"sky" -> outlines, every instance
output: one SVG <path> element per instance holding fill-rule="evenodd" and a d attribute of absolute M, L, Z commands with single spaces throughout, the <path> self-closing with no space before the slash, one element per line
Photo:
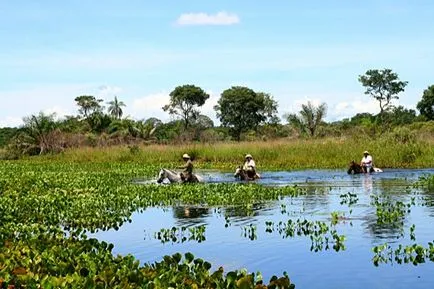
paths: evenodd
<path fill-rule="evenodd" d="M 236 85 L 247 86 L 257 91 L 270 93 L 279 104 L 279 115 L 297 112 L 302 104 L 311 101 L 317 104 L 324 102 L 329 106 L 326 120 L 333 121 L 352 116 L 359 112 L 378 113 L 378 103 L 365 94 L 357 78 L 369 69 L 390 68 L 409 84 L 396 103 L 414 109 L 424 90 L 433 83 L 434 45 L 432 13 L 434 6 L 433 0 L 371 0 L 359 1 L 317 0 L 295 1 L 289 0 L 262 1 L 256 0 L 186 0 L 182 1 L 118 0 L 71 0 L 67 1 L 39 0 L 6 0 L 0 3 L 0 127 L 21 125 L 23 117 L 40 112 L 55 113 L 59 118 L 78 113 L 74 98 L 80 95 L 93 95 L 107 102 L 116 96 L 126 104 L 125 116 L 134 119 L 157 117 L 166 122 L 172 118 L 160 108 L 169 102 L 169 94 L 177 85 L 192 84 L 202 87 L 211 96 L 202 109 L 203 113 L 216 120 L 214 106 L 224 90 Z"/>

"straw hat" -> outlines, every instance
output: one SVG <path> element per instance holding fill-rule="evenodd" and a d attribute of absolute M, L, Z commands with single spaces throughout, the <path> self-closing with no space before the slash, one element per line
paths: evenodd
<path fill-rule="evenodd" d="M 252 155 L 251 154 L 247 154 L 245 157 L 246 159 L 249 158 L 253 159 Z"/>
<path fill-rule="evenodd" d="M 368 151 L 364 151 L 364 154 L 369 154 L 369 152 Z"/>
<path fill-rule="evenodd" d="M 188 154 L 184 154 L 183 157 L 183 159 L 190 159 L 190 156 Z"/>

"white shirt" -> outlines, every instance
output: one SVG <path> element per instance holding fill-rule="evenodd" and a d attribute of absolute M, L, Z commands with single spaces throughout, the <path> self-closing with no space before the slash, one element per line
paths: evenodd
<path fill-rule="evenodd" d="M 250 159 L 250 161 L 246 161 L 244 164 L 243 169 L 246 170 L 250 167 L 256 168 L 256 167 L 255 163 L 253 159 Z"/>
<path fill-rule="evenodd" d="M 361 163 L 362 161 L 362 165 L 364 163 L 365 166 L 370 167 L 372 166 L 372 159 L 371 155 L 367 155 L 367 156 L 362 158 Z"/>

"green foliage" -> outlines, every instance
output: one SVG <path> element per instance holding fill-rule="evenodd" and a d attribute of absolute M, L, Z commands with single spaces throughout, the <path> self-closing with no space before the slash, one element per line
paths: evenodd
<path fill-rule="evenodd" d="M 206 240 L 205 235 L 206 228 L 205 225 L 198 225 L 200 226 L 195 226 L 187 228 L 188 227 L 173 227 L 169 229 L 164 228 L 157 232 L 156 232 L 154 237 L 164 243 L 170 242 L 175 243 L 183 243 L 189 241 L 196 241 L 200 243 Z"/>
<path fill-rule="evenodd" d="M 402 106 L 397 106 L 399 107 L 393 107 L 390 112 L 385 113 L 384 117 L 386 123 L 389 123 L 394 126 L 400 126 L 413 123 L 416 119 L 416 111 L 412 109 L 406 109 L 406 108 Z"/>
<path fill-rule="evenodd" d="M 332 214 L 330 226 L 326 223 L 321 221 L 310 221 L 305 219 L 301 220 L 302 219 L 293 220 L 291 219 L 286 222 L 281 221 L 277 223 L 268 220 L 265 224 L 267 233 L 271 233 L 276 232 L 284 238 L 292 238 L 298 236 L 308 236 L 311 241 L 311 245 L 310 250 L 317 252 L 330 249 L 330 245 L 333 244 L 332 248 L 336 251 L 345 250 L 345 244 L 344 246 L 345 236 L 343 235 L 339 235 L 333 227 L 337 224 L 338 216 Z"/>
<path fill-rule="evenodd" d="M 376 206 L 377 224 L 394 224 L 400 227 L 404 226 L 403 225 L 403 220 L 406 215 L 410 213 L 411 203 L 406 204 L 400 201 L 392 201 L 389 197 L 385 197 L 381 200 L 379 196 L 371 196 L 372 200 L 372 204 Z"/>
<path fill-rule="evenodd" d="M 327 106 L 324 102 L 318 106 L 314 106 L 310 101 L 306 104 L 303 104 L 301 110 L 298 115 L 294 114 L 288 114 L 287 119 L 289 124 L 298 129 L 303 133 L 307 133 L 313 137 L 319 126 L 323 120 L 326 115 L 327 111 Z"/>
<path fill-rule="evenodd" d="M 217 116 L 220 120 L 223 126 L 229 127 L 232 135 L 237 141 L 240 141 L 241 134 L 251 129 L 256 130 L 261 123 L 263 123 L 269 119 L 274 119 L 277 107 L 277 103 L 272 98 L 269 94 L 261 93 L 257 93 L 250 88 L 238 86 L 235 86 L 231 88 L 223 91 L 217 105 L 213 108 L 217 111 Z"/>
<path fill-rule="evenodd" d="M 7 148 L 8 154 L 16 156 L 42 154 L 52 152 L 57 152 L 63 150 L 63 145 L 61 141 L 58 137 L 57 124 L 55 120 L 55 114 L 47 115 L 41 112 L 37 115 L 33 115 L 23 118 L 24 123 L 23 127 L 19 131 L 11 140 Z"/>
<path fill-rule="evenodd" d="M 210 96 L 201 88 L 193 85 L 183 85 L 175 88 L 170 94 L 170 103 L 164 106 L 162 110 L 170 112 L 168 114 L 180 116 L 184 123 L 184 129 L 186 129 L 190 126 L 191 122 L 195 121 L 199 115 L 199 111 L 197 108 L 203 105 Z"/>
<path fill-rule="evenodd" d="M 101 133 L 107 130 L 112 122 L 112 118 L 108 115 L 107 115 L 100 111 L 95 111 L 97 112 L 94 112 L 88 116 L 87 116 L 86 120 L 89 125 L 91 132 L 97 133 Z"/>
<path fill-rule="evenodd" d="M 0 148 L 3 147 L 5 147 L 14 136 L 18 133 L 18 129 L 17 128 L 3 127 L 5 128 L 0 128 Z"/>
<path fill-rule="evenodd" d="M 235 271 L 224 274 L 223 267 L 211 273 L 211 264 L 188 253 L 183 257 L 179 254 L 165 256 L 161 262 L 140 266 L 139 261 L 130 256 L 112 256 L 113 245 L 87 238 L 86 231 L 117 229 L 125 222 L 129 221 L 133 212 L 151 206 L 168 206 L 181 203 L 186 204 L 198 204 L 202 206 L 235 205 L 246 206 L 266 200 L 276 200 L 284 196 L 295 196 L 299 194 L 298 190 L 292 187 L 266 188 L 256 185 L 241 185 L 231 184 L 195 186 L 159 186 L 153 185 L 141 186 L 131 183 L 131 178 L 146 175 L 151 175 L 157 171 L 157 167 L 149 166 L 145 167 L 134 163 L 97 163 L 77 164 L 62 162 L 39 162 L 21 161 L 17 163 L 5 162 L 0 163 L 0 253 L 0 286 L 12 285 L 16 287 L 37 288 L 167 288 L 171 287 L 184 288 L 263 288 L 258 277 L 243 271 Z M 198 241 L 204 241 L 205 226 L 200 226 L 179 231 L 177 228 L 161 231 L 161 240 L 177 238 L 176 241 L 186 238 Z M 279 288 L 294 288 L 288 277 L 285 273 L 283 278 L 273 277 L 269 286 L 282 286 Z"/>
<path fill-rule="evenodd" d="M 427 187 L 428 191 L 430 192 L 434 192 L 434 175 L 429 175 L 431 176 L 427 176 L 421 177 L 417 185 L 419 186 L 423 186 Z"/>
<path fill-rule="evenodd" d="M 416 133 L 410 129 L 406 128 L 397 127 L 390 133 L 386 137 L 387 140 L 391 142 L 400 144 L 402 145 L 400 149 L 397 153 L 397 159 L 402 163 L 410 164 L 416 162 L 417 158 L 423 154 L 423 148 L 424 144 L 419 142 L 418 142 Z"/>
<path fill-rule="evenodd" d="M 434 120 L 434 85 L 430 85 L 426 90 L 424 90 L 422 98 L 417 104 L 417 108 L 420 112 L 420 114 L 424 116 L 427 120 Z"/>
<path fill-rule="evenodd" d="M 369 95 L 378 101 L 380 106 L 380 114 L 382 115 L 384 111 L 387 111 L 390 107 L 393 99 L 399 99 L 398 94 L 404 91 L 404 89 L 408 83 L 407 81 L 400 81 L 398 75 L 390 69 L 386 69 L 380 70 L 376 69 L 372 70 L 373 69 L 366 71 L 365 75 L 359 75 L 359 81 L 366 89 L 365 94 Z"/>
<path fill-rule="evenodd" d="M 79 107 L 79 112 L 84 118 L 88 118 L 88 116 L 94 113 L 101 112 L 102 112 L 103 107 L 99 104 L 104 100 L 100 99 L 97 99 L 93 96 L 87 95 L 83 95 L 75 98 L 76 103 Z"/>
<path fill-rule="evenodd" d="M 406 246 L 400 245 L 394 250 L 389 244 L 385 243 L 379 246 L 375 246 L 372 250 L 375 254 L 372 260 L 375 266 L 380 266 L 378 265 L 382 263 L 395 262 L 398 264 L 406 263 L 410 263 L 416 266 L 419 264 L 425 263 L 427 259 L 434 262 L 434 246 L 433 242 L 429 242 L 427 248 L 419 244 L 415 244 Z"/>

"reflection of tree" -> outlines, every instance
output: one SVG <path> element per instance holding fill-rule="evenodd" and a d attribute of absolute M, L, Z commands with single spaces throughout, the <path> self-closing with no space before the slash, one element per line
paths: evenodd
<path fill-rule="evenodd" d="M 328 187 L 318 187 L 318 184 L 310 184 L 306 186 L 303 186 L 303 190 L 305 194 L 302 198 L 303 202 L 303 211 L 310 212 L 327 207 L 330 202 L 330 191 Z"/>
<path fill-rule="evenodd" d="M 178 220 L 180 222 L 185 224 L 186 223 L 191 224 L 204 223 L 204 218 L 208 216 L 209 214 L 209 208 L 200 207 L 186 206 L 180 206 L 176 207 L 173 207 L 173 214 L 174 218 Z"/>
<path fill-rule="evenodd" d="M 225 216 L 230 217 L 252 217 L 256 216 L 261 215 L 261 212 L 267 207 L 265 206 L 267 205 L 258 203 L 259 204 L 254 204 L 250 206 L 241 206 L 229 207 L 225 208 Z"/>
<path fill-rule="evenodd" d="M 421 199 L 421 203 L 426 206 L 427 210 L 429 211 L 431 216 L 434 216 L 434 188 L 425 187 L 424 189 L 423 187 L 420 193 L 423 199 L 422 201 Z"/>
<path fill-rule="evenodd" d="M 382 190 L 382 188 L 378 187 L 379 193 L 371 196 L 371 204 L 372 208 L 366 214 L 366 219 L 362 224 L 365 230 L 365 232 L 372 236 L 374 242 L 382 242 L 386 239 L 395 239 L 403 236 L 404 225 L 405 219 L 408 215 L 404 200 L 401 200 L 401 205 L 397 205 L 400 200 L 400 196 L 396 195 L 390 195 L 390 186 L 389 189 Z M 392 213 L 392 214 L 400 212 L 402 213 L 401 217 L 391 220 L 387 218 L 380 221 L 377 209 L 381 211 L 385 214 Z"/>
<path fill-rule="evenodd" d="M 382 242 L 386 239 L 395 239 L 401 237 L 403 233 L 403 226 L 397 223 L 391 224 L 378 224 L 376 215 L 373 213 L 367 215 L 367 219 L 362 223 L 362 227 L 364 227 L 364 231 L 368 234 L 371 235 L 374 243 Z"/>

